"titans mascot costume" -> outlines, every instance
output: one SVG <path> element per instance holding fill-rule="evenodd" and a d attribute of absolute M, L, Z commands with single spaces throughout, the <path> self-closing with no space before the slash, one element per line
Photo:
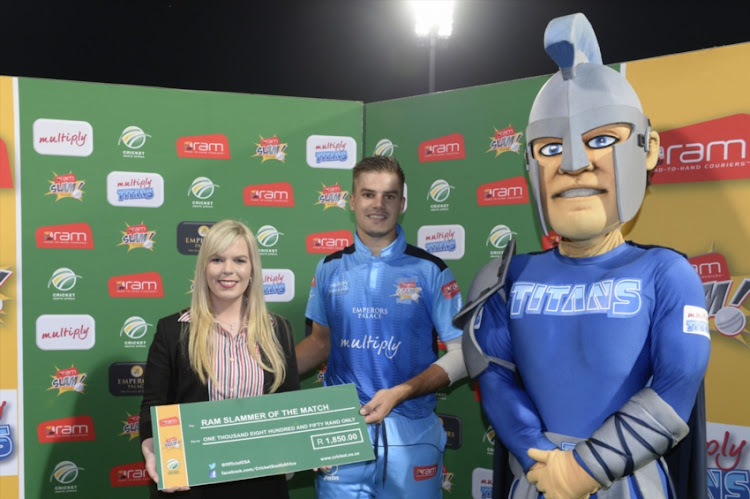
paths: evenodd
<path fill-rule="evenodd" d="M 656 166 L 660 139 L 644 115 L 637 94 L 622 75 L 603 64 L 592 26 L 581 13 L 552 20 L 545 33 L 545 50 L 561 68 L 539 92 L 532 107 L 528 124 L 526 159 L 529 178 L 544 234 L 549 226 L 562 237 L 558 247 L 542 252 L 517 256 L 511 244 L 502 258 L 489 263 L 479 272 L 469 291 L 467 303 L 453 321 L 465 330 L 463 351 L 470 375 L 478 378 L 482 394 L 482 406 L 498 437 L 509 451 L 513 480 L 508 497 L 515 499 L 594 497 L 600 499 L 677 498 L 665 458 L 690 431 L 688 425 L 708 362 L 711 347 L 702 284 L 684 255 L 667 248 L 625 242 L 620 227 L 638 213 L 647 187 L 647 172 Z"/>

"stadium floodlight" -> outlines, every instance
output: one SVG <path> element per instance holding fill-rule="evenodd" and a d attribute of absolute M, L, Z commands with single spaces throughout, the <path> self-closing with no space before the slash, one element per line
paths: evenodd
<path fill-rule="evenodd" d="M 454 1 L 444 0 L 415 0 L 410 2 L 412 8 L 415 16 L 415 32 L 418 37 L 429 37 L 429 75 L 428 88 L 430 93 L 435 92 L 435 66 L 437 39 L 440 38 L 445 39 L 451 36 L 453 28 L 453 21 Z"/>

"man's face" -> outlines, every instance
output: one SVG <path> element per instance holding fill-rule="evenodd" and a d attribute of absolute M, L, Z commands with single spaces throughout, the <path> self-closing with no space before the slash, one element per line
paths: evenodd
<path fill-rule="evenodd" d="M 355 215 L 357 230 L 364 243 L 369 245 L 368 240 L 393 240 L 396 236 L 396 225 L 404 204 L 402 189 L 398 176 L 392 173 L 384 172 L 364 172 L 359 175 L 353 187 L 353 192 L 350 198 L 350 206 Z"/>
<path fill-rule="evenodd" d="M 532 145 L 533 154 L 539 165 L 540 191 L 544 216 L 548 223 L 555 232 L 570 240 L 585 240 L 608 233 L 620 225 L 617 207 L 616 186 L 612 146 L 628 139 L 632 130 L 629 125 L 617 123 L 596 128 L 585 133 L 581 136 L 589 161 L 588 166 L 574 172 L 567 172 L 560 169 L 564 144 L 560 138 L 542 138 L 535 140 Z"/>

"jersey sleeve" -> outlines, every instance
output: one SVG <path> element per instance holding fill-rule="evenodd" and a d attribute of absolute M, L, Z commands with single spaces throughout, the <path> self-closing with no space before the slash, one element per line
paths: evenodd
<path fill-rule="evenodd" d="M 462 335 L 462 330 L 453 326 L 452 319 L 460 310 L 462 306 L 462 299 L 460 289 L 456 280 L 451 270 L 446 266 L 442 271 L 437 274 L 433 280 L 433 287 L 431 295 L 432 302 L 431 319 L 441 341 L 447 341 L 458 338 Z"/>
<path fill-rule="evenodd" d="M 536 462 L 526 454 L 529 447 L 547 450 L 556 449 L 555 445 L 546 438 L 543 433 L 542 423 L 535 406 L 522 386 L 515 372 L 491 361 L 488 367 L 478 378 L 482 397 L 482 407 L 497 435 L 522 466 L 525 472 Z M 503 299 L 497 293 L 486 302 L 482 311 L 479 324 L 475 329 L 476 339 L 485 354 L 502 360 L 510 364 L 515 365 L 507 322 L 507 313 Z"/>
<path fill-rule="evenodd" d="M 305 313 L 306 317 L 328 328 L 329 324 L 325 310 L 325 305 L 323 301 L 325 294 L 323 290 L 326 288 L 326 281 L 324 275 L 324 270 L 323 266 L 324 260 L 321 260 L 317 265 L 314 278 L 312 282 Z"/>
<path fill-rule="evenodd" d="M 668 264 L 658 276 L 655 283 L 656 302 L 652 324 L 651 339 L 651 356 L 653 360 L 653 376 L 652 389 L 676 411 L 684 421 L 688 420 L 694 403 L 696 394 L 704 377 L 710 354 L 710 338 L 704 293 L 700 279 L 686 259 L 680 257 Z"/>

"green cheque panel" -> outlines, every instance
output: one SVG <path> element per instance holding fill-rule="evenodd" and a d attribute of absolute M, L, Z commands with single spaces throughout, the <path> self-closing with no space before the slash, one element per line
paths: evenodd
<path fill-rule="evenodd" d="M 159 489 L 181 486 L 194 486 L 264 476 L 375 459 L 364 419 L 359 413 L 360 405 L 354 385 L 348 384 L 239 399 L 156 406 L 151 408 L 158 471 L 160 476 Z"/>

